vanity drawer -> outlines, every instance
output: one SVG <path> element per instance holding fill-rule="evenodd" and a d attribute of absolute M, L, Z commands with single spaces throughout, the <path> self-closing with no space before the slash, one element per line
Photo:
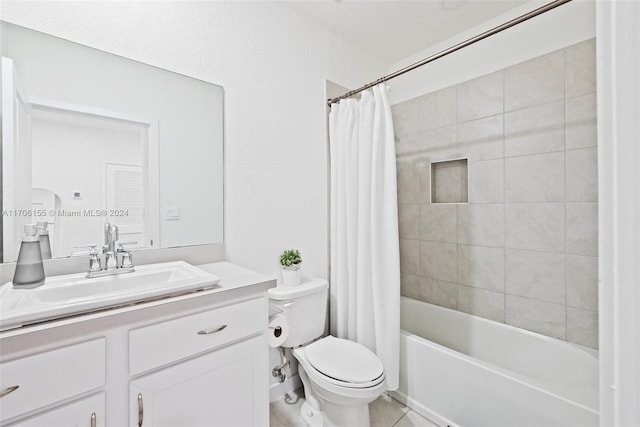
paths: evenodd
<path fill-rule="evenodd" d="M 268 304 L 264 298 L 259 298 L 199 313 L 136 329 L 129 332 L 129 368 L 131 376 L 168 364 L 265 330 L 267 326 L 268 315 L 267 310 Z"/>
<path fill-rule="evenodd" d="M 105 382 L 106 362 L 106 346 L 104 338 L 94 340 L 57 349 L 0 364 L 0 393 L 5 393 L 0 399 L 0 420 L 6 420 L 103 386 Z"/>

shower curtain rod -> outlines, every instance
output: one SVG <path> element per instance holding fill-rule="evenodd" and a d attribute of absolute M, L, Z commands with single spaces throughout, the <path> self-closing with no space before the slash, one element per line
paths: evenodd
<path fill-rule="evenodd" d="M 571 1 L 572 0 L 556 0 L 520 16 L 500 25 L 455 45 L 399 70 L 376 80 L 357 89 L 348 92 L 338 97 L 326 100 L 329 106 L 341 100 L 352 96 L 386 81 L 397 77 L 422 66 L 452 53 L 477 42 L 546 12 Z"/>

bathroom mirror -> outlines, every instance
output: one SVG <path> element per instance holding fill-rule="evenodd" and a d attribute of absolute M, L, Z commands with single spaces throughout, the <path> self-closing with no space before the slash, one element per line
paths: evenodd
<path fill-rule="evenodd" d="M 24 224 L 47 221 L 53 257 L 64 257 L 85 249 L 79 246 L 103 243 L 103 227 L 106 222 L 118 225 L 119 240 L 129 242 L 128 249 L 162 248 L 223 242 L 223 91 L 222 87 L 5 22 L 0 21 L 2 37 L 2 262 L 16 261 Z"/>

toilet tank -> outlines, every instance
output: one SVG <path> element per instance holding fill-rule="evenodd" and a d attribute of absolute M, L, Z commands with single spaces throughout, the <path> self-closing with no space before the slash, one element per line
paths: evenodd
<path fill-rule="evenodd" d="M 306 344 L 320 337 L 324 332 L 327 315 L 328 283 L 325 279 L 311 279 L 296 286 L 279 286 L 268 290 L 269 302 L 271 306 L 281 311 L 287 319 L 289 327 L 289 336 L 281 346 L 291 348 Z"/>

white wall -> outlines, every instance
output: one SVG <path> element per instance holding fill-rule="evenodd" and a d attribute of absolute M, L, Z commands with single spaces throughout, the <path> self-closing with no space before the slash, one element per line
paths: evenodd
<path fill-rule="evenodd" d="M 475 78 L 594 37 L 595 33 L 595 2 L 591 0 L 576 0 L 563 5 L 502 32 L 469 46 L 410 72 L 389 82 L 391 89 L 391 102 L 394 104 Z M 390 66 L 388 71 L 393 72 L 426 58 L 517 17 L 546 3 L 535 0 L 510 11 Z"/>
<path fill-rule="evenodd" d="M 327 236 L 327 162 L 325 108 L 325 78 L 353 88 L 374 79 L 386 70 L 386 65 L 298 14 L 286 5 L 273 2 L 2 2 L 2 19 L 218 84 L 225 88 L 225 239 L 228 260 L 268 274 L 278 274 L 278 255 L 284 248 L 299 248 L 304 256 L 303 275 L 328 277 Z"/>
<path fill-rule="evenodd" d="M 600 175 L 599 184 L 599 251 L 601 255 L 599 267 L 600 289 L 600 406 L 602 426 L 636 426 L 640 425 L 640 302 L 640 224 L 637 220 L 640 216 L 640 171 L 637 166 L 640 161 L 640 83 L 638 79 L 640 64 L 638 49 L 640 42 L 640 4 L 636 1 L 598 2 L 598 90 L 598 154 Z"/>

